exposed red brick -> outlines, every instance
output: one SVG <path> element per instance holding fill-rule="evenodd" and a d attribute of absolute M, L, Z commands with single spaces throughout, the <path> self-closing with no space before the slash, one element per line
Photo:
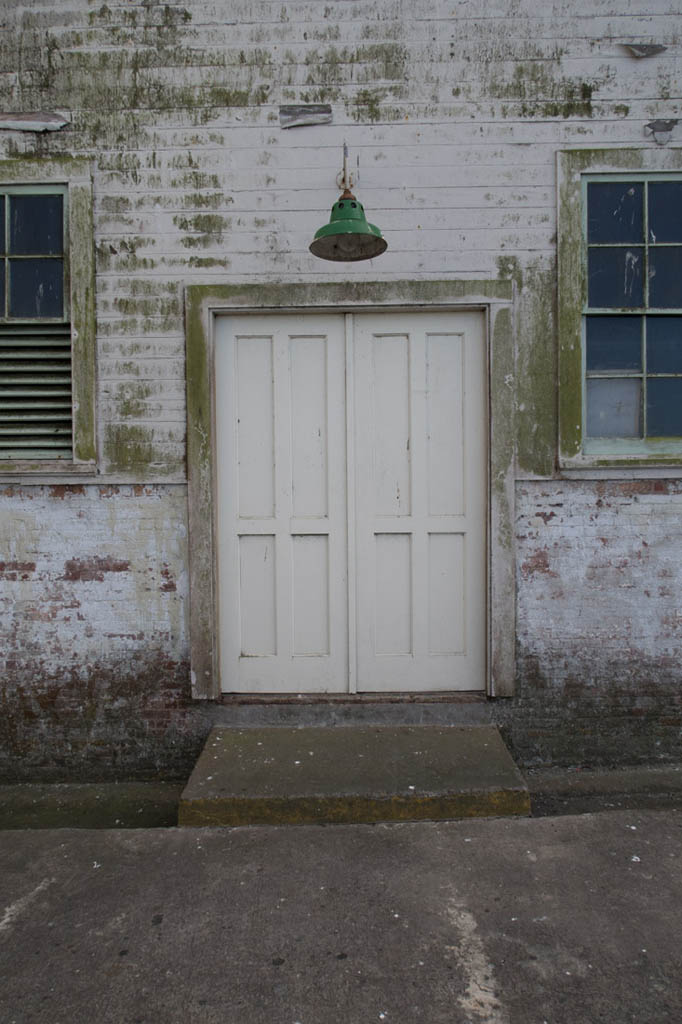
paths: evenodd
<path fill-rule="evenodd" d="M 547 549 L 540 549 L 531 555 L 521 566 L 521 572 L 524 579 L 538 572 L 554 577 L 558 574 L 549 567 L 549 555 Z"/>
<path fill-rule="evenodd" d="M 11 581 L 15 581 L 18 579 L 27 580 L 36 569 L 36 562 L 31 562 L 10 561 L 6 562 L 0 562 L 0 579 Z"/>
<path fill-rule="evenodd" d="M 59 578 L 72 582 L 77 581 L 81 582 L 94 581 L 102 582 L 106 573 L 115 573 L 128 571 L 130 567 L 130 562 L 106 557 L 96 556 L 84 559 L 70 559 L 65 562 L 65 573 Z"/>
<path fill-rule="evenodd" d="M 50 497 L 60 500 L 64 500 L 66 496 L 81 496 L 85 494 L 85 490 L 83 485 L 54 485 L 49 488 L 49 493 Z"/>

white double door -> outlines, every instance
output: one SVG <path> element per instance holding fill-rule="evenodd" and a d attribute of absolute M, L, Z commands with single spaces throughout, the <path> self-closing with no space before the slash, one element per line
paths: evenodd
<path fill-rule="evenodd" d="M 220 316 L 216 322 L 215 369 L 219 639 L 222 691 L 264 693 L 482 690 L 485 686 L 486 640 L 487 378 L 483 315 L 479 313 L 383 313 Z"/>

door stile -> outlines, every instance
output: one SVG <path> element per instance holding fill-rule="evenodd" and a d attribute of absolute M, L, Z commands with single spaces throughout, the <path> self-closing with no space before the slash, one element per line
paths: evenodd
<path fill-rule="evenodd" d="M 273 530 L 275 534 L 275 604 L 277 647 L 277 656 L 289 662 L 292 655 L 292 540 L 289 526 L 292 516 L 292 452 L 290 424 L 291 418 L 291 366 L 289 341 L 287 331 L 280 328 L 273 332 L 274 354 L 273 394 L 274 444 L 275 456 L 273 470 L 275 475 L 274 488 L 275 501 Z"/>
<path fill-rule="evenodd" d="M 409 533 L 412 558 L 411 570 L 412 642 L 411 650 L 413 658 L 426 658 L 428 654 L 428 606 L 422 597 L 428 593 L 427 567 L 428 563 L 427 481 L 426 474 L 427 449 L 426 368 L 426 340 L 424 332 L 412 326 L 408 333 L 409 373 L 409 436 L 410 497 L 409 514 L 405 519 L 405 532 Z"/>
<path fill-rule="evenodd" d="M 346 485 L 347 507 L 346 524 L 347 528 L 346 545 L 347 552 L 348 648 L 348 692 L 354 695 L 357 691 L 357 577 L 355 522 L 356 518 L 355 445 L 355 371 L 354 314 L 346 313 L 344 319 L 346 374 L 345 388 L 346 404 Z"/>

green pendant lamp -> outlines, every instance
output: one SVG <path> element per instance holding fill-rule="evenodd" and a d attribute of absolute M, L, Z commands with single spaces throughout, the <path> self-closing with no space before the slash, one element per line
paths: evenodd
<path fill-rule="evenodd" d="M 381 254 L 388 248 L 379 228 L 366 220 L 363 206 L 351 192 L 352 181 L 348 174 L 347 163 L 348 149 L 344 142 L 344 161 L 342 177 L 339 185 L 343 188 L 343 192 L 332 208 L 330 221 L 316 232 L 309 249 L 316 257 L 339 262 L 351 262 L 370 259 Z"/>

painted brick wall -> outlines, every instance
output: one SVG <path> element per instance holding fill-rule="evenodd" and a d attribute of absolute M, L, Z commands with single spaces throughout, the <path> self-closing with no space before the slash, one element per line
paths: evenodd
<path fill-rule="evenodd" d="M 517 487 L 518 603 L 517 608 L 518 696 L 505 719 L 518 752 L 526 759 L 609 762 L 682 756 L 682 683 L 680 664 L 682 637 L 682 481 L 658 480 L 522 483 Z"/>
<path fill-rule="evenodd" d="M 654 146 L 644 131 L 647 121 L 680 115 L 679 12 L 675 4 L 637 0 L 538 3 L 531 0 L 294 0 L 93 2 L 89 0 L 0 0 L 0 94 L 6 111 L 65 110 L 72 124 L 48 135 L 0 130 L 0 160 L 73 154 L 91 158 L 95 213 L 99 475 L 95 484 L 0 481 L 0 637 L 2 644 L 0 769 L 129 772 L 184 770 L 204 726 L 187 704 L 184 287 L 192 283 L 259 283 L 287 282 L 511 278 L 515 283 L 517 449 L 520 472 L 539 481 L 519 483 L 518 596 L 519 697 L 499 711 L 521 756 L 529 760 L 668 755 L 678 753 L 679 733 L 676 509 L 681 498 L 677 483 L 574 483 L 553 481 L 556 440 L 556 152 L 565 147 Z M 306 246 L 334 202 L 344 138 L 360 168 L 359 195 L 389 241 L 389 251 L 373 264 L 332 265 L 312 258 Z M 279 104 L 330 102 L 334 125 L 282 130 Z M 623 43 L 660 42 L 669 48 L 654 59 L 635 60 Z M 629 750 L 621 742 L 637 718 L 640 740 Z"/>
<path fill-rule="evenodd" d="M 68 773 L 112 777 L 141 772 L 182 771 L 197 744 L 187 714 L 189 695 L 186 625 L 187 578 L 186 493 L 181 487 L 59 485 L 27 488 L 8 486 L 0 488 L 0 687 L 0 773 L 8 777 L 34 775 L 42 766 L 68 767 Z"/>

